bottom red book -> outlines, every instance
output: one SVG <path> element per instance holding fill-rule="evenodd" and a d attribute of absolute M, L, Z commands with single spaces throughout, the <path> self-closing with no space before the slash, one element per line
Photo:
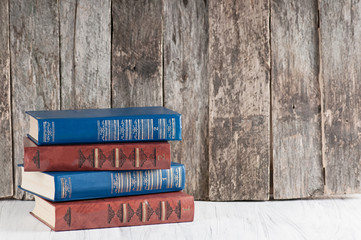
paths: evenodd
<path fill-rule="evenodd" d="M 194 215 L 194 197 L 182 192 L 165 193 L 144 195 L 122 197 L 101 199 L 64 202 L 51 202 L 35 196 L 35 207 L 31 214 L 54 230 L 59 231 L 87 229 L 112 227 L 131 226 L 168 223 L 189 222 L 193 221 Z"/>

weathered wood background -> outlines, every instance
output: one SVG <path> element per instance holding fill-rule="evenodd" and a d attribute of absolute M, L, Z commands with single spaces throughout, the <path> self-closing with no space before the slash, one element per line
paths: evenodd
<path fill-rule="evenodd" d="M 16 189 L 21 180 L 17 166 L 23 159 L 23 139 L 29 126 L 24 111 L 46 109 L 72 109 L 162 105 L 183 114 L 183 141 L 172 143 L 172 160 L 185 164 L 187 172 L 186 191 L 197 198 L 221 201 L 232 200 L 257 200 L 307 198 L 331 194 L 340 194 L 361 192 L 361 1 L 309 0 L 305 1 L 281 0 L 232 1 L 228 0 L 165 0 L 161 1 L 87 0 L 0 0 L 0 198 L 32 199 L 30 195 Z"/>

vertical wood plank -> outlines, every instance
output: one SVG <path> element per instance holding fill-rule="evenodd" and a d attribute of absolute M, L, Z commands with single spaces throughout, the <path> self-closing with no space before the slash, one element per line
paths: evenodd
<path fill-rule="evenodd" d="M 185 164 L 187 174 L 186 187 L 185 191 L 195 197 L 195 199 L 208 199 L 208 83 L 207 72 L 208 50 L 208 23 L 207 4 L 204 0 L 188 1 L 169 0 L 164 2 L 164 106 L 179 112 L 182 114 L 183 139 L 179 142 L 172 143 L 172 161 L 180 162 Z"/>
<path fill-rule="evenodd" d="M 0 77 L 1 81 L 0 94 L 0 155 L 0 198 L 13 196 L 13 178 L 12 155 L 12 137 L 11 114 L 11 100 L 10 63 L 9 34 L 9 2 L 7 0 L 1 2 L 0 7 Z"/>
<path fill-rule="evenodd" d="M 360 62 L 361 58 L 361 2 L 350 0 L 330 1 L 320 1 L 320 22 L 321 44 L 321 68 L 323 116 L 324 146 L 324 158 L 326 174 L 326 182 L 325 191 L 329 194 L 338 194 L 360 192 L 361 188 L 360 184 L 361 180 L 361 139 L 360 135 L 361 125 L 361 66 Z"/>
<path fill-rule="evenodd" d="M 111 55 L 110 51 L 111 47 L 111 4 L 110 0 L 102 1 L 93 0 L 89 1 L 81 0 L 59 1 L 60 27 L 60 52 L 61 100 L 61 109 L 68 109 L 93 108 L 106 108 L 111 106 L 111 88 L 110 65 Z"/>
<path fill-rule="evenodd" d="M 321 130 L 321 106 L 320 91 L 318 75 L 319 71 L 318 25 L 318 7 L 317 0 L 297 1 L 283 0 L 281 1 L 272 1 L 271 10 L 272 82 L 271 86 L 272 94 L 272 127 L 274 176 L 273 174 L 274 199 L 281 199 L 310 197 L 323 194 L 323 176 Z"/>
<path fill-rule="evenodd" d="M 112 2 L 112 107 L 119 107 L 144 106 L 163 105 L 163 82 L 162 78 L 163 74 L 162 47 L 163 23 L 162 17 L 163 1 L 149 1 L 145 0 L 137 1 L 130 1 L 120 0 Z"/>
<path fill-rule="evenodd" d="M 10 0 L 10 40 L 11 62 L 12 90 L 12 98 L 14 157 L 15 179 L 15 187 L 21 183 L 21 176 L 17 165 L 23 162 L 23 138 L 26 134 L 29 128 L 28 119 L 25 114 L 25 110 L 34 110 L 59 109 L 60 105 L 59 88 L 60 90 L 59 77 L 59 28 L 58 7 L 56 1 L 38 0 L 31 0 L 27 1 L 17 0 Z M 18 199 L 32 199 L 31 195 L 24 193 L 16 188 L 14 196 Z"/>
<path fill-rule="evenodd" d="M 209 179 L 210 189 L 209 196 L 211 200 L 265 200 L 269 198 L 270 136 L 269 116 L 270 112 L 270 73 L 269 24 L 269 0 L 251 1 L 211 0 L 209 4 L 209 76 L 210 86 L 209 119 L 210 137 L 209 149 L 210 153 L 209 166 Z"/>

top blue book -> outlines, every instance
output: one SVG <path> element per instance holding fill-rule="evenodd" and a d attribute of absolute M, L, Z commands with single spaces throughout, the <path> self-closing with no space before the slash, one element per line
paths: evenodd
<path fill-rule="evenodd" d="M 39 145 L 71 144 L 90 143 L 125 142 L 150 141 L 160 141 L 181 140 L 181 133 L 182 129 L 181 122 L 181 114 L 163 107 L 134 107 L 130 108 L 93 109 L 71 110 L 33 111 L 26 111 L 30 119 L 30 127 L 28 136 Z"/>

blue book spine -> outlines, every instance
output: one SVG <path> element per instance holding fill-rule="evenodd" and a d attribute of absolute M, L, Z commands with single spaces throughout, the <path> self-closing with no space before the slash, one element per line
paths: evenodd
<path fill-rule="evenodd" d="M 185 170 L 184 165 L 180 164 L 172 163 L 171 169 L 153 170 L 123 171 L 102 171 L 80 172 L 64 172 L 54 173 L 55 189 L 55 202 L 101 198 L 124 196 L 133 195 L 148 194 L 165 192 L 180 191 L 184 189 L 185 183 Z"/>
<path fill-rule="evenodd" d="M 146 141 L 164 141 L 181 140 L 181 115 L 155 115 L 157 116 L 125 117 L 89 118 L 70 118 L 38 119 L 39 132 L 37 144 L 41 145 L 66 144 L 85 143 L 125 142 Z"/>

